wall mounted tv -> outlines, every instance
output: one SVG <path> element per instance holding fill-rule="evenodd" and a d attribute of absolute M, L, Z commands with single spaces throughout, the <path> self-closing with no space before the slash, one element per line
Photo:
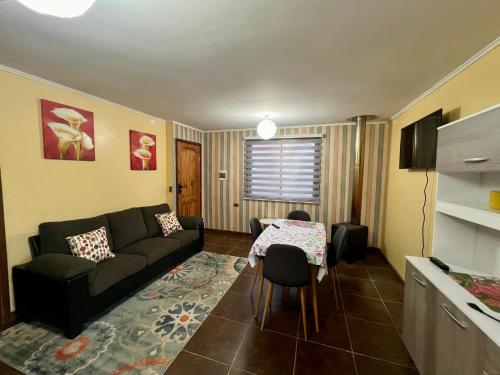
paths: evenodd
<path fill-rule="evenodd" d="M 399 169 L 420 169 L 435 168 L 436 164 L 437 140 L 438 133 L 437 128 L 442 125 L 442 108 L 413 123 L 401 129 L 400 160 Z"/>

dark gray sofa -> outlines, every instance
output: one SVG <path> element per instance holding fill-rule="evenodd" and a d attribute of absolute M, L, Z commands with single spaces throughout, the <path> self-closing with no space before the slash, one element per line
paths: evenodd
<path fill-rule="evenodd" d="M 101 312 L 156 276 L 175 266 L 202 249 L 204 241 L 204 224 L 201 217 L 177 217 L 184 230 L 164 237 L 154 215 L 171 211 L 166 203 L 161 205 L 127 209 L 90 218 L 58 222 L 50 222 L 39 224 L 39 235 L 28 238 L 33 258 L 31 262 L 13 267 L 13 278 L 17 318 L 26 322 L 34 320 L 45 322 L 62 329 L 66 337 L 73 338 L 80 333 L 84 322 Z M 66 237 L 90 231 L 105 226 L 111 248 L 116 257 L 97 263 L 72 255 Z"/>

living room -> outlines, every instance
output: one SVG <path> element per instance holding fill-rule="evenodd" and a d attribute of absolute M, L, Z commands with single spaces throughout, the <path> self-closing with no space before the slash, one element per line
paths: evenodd
<path fill-rule="evenodd" d="M 292 374 L 423 375 L 500 373 L 500 156 L 498 152 L 500 108 L 500 3 L 485 0 L 472 3 L 451 1 L 366 3 L 345 1 L 209 2 L 152 2 L 4 0 L 0 2 L 0 199 L 0 374 Z"/>

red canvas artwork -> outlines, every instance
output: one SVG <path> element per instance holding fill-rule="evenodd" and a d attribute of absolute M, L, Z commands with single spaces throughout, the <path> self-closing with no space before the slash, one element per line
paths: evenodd
<path fill-rule="evenodd" d="M 44 158 L 49 159 L 91 161 L 95 161 L 94 130 L 94 117 L 92 112 L 66 105 L 42 99 L 41 104 L 42 129 L 43 139 Z"/>
<path fill-rule="evenodd" d="M 130 164 L 132 170 L 156 170 L 156 137 L 155 135 L 133 130 L 130 130 Z"/>

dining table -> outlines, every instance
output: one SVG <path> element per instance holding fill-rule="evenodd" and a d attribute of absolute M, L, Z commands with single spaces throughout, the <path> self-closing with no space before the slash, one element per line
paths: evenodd
<path fill-rule="evenodd" d="M 255 315 L 257 315 L 259 308 L 263 282 L 262 271 L 262 260 L 265 260 L 267 249 L 274 244 L 281 244 L 292 245 L 298 247 L 304 251 L 308 262 L 311 266 L 311 282 L 313 302 L 313 308 L 316 331 L 319 332 L 317 297 L 317 282 L 321 280 L 328 272 L 327 263 L 327 252 L 326 231 L 323 223 L 315 222 L 310 222 L 295 220 L 275 219 L 259 236 L 253 244 L 248 257 L 249 263 L 252 268 L 258 265 L 257 272 L 261 280 L 259 290 Z"/>
<path fill-rule="evenodd" d="M 253 244 L 248 257 L 249 263 L 252 268 L 256 265 L 257 257 L 265 257 L 267 249 L 271 244 L 283 244 L 296 246 L 302 249 L 306 254 L 308 263 L 317 267 L 317 278 L 320 282 L 327 272 L 327 264 L 326 259 L 327 249 L 326 232 L 324 224 L 319 222 L 309 222 L 296 220 L 276 219 L 260 234 Z"/>

